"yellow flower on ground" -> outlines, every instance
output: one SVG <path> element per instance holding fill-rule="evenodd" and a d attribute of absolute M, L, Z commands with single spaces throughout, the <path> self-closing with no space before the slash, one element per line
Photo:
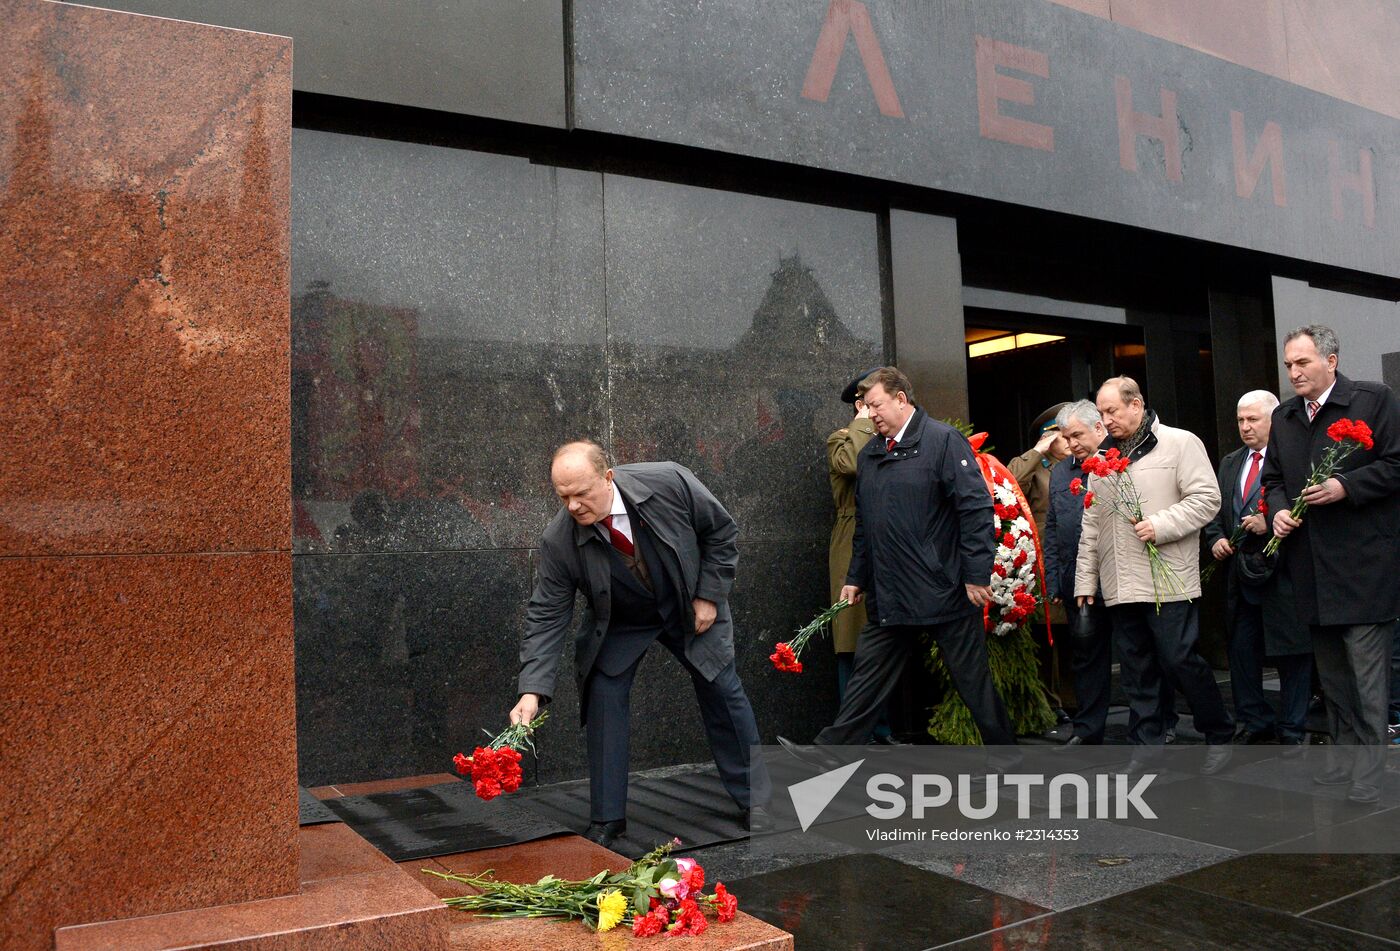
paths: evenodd
<path fill-rule="evenodd" d="M 620 923 L 625 916 L 629 904 L 626 898 L 621 892 L 614 890 L 609 890 L 600 893 L 597 900 L 599 912 L 598 932 L 610 930 Z"/>

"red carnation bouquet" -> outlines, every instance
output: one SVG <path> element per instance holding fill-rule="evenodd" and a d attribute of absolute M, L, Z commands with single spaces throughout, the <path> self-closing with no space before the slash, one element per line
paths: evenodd
<path fill-rule="evenodd" d="M 548 875 L 533 884 L 525 885 L 499 881 L 490 870 L 476 875 L 462 875 L 423 869 L 425 873 L 472 887 L 472 894 L 444 898 L 444 904 L 490 918 L 555 918 L 579 920 L 598 933 L 629 926 L 636 937 L 662 935 L 678 937 L 701 935 L 709 925 L 707 913 L 723 924 L 735 920 L 739 900 L 720 882 L 715 884 L 713 893 L 705 894 L 705 870 L 695 859 L 670 857 L 671 851 L 681 843 L 674 838 L 615 875 L 604 871 L 587 880 L 571 881 Z"/>
<path fill-rule="evenodd" d="M 1314 465 L 1303 490 L 1323 483 L 1334 476 L 1344 461 L 1358 449 L 1374 449 L 1373 433 L 1366 421 L 1343 418 L 1331 424 L 1327 430 L 1327 435 L 1334 443 L 1323 452 L 1321 459 Z M 1301 521 L 1308 506 L 1301 492 L 1289 511 L 1295 520 Z M 1276 536 L 1265 546 L 1265 555 L 1272 555 L 1276 553 L 1283 539 Z"/>
<path fill-rule="evenodd" d="M 514 724 L 492 738 L 485 747 L 477 746 L 470 757 L 459 752 L 452 758 L 458 773 L 469 777 L 479 798 L 489 801 L 502 794 L 517 791 L 524 777 L 520 765 L 522 748 L 534 753 L 533 732 L 547 719 L 548 711 L 541 711 L 531 722 Z"/>
<path fill-rule="evenodd" d="M 790 641 L 776 643 L 774 653 L 768 657 L 778 671 L 802 674 L 803 666 L 799 657 L 813 636 L 827 629 L 836 616 L 849 606 L 849 602 L 840 600 L 819 614 L 810 622 L 798 631 Z"/>
<path fill-rule="evenodd" d="M 1145 519 L 1141 497 L 1128 470 L 1131 462 L 1130 457 L 1122 454 L 1117 448 L 1111 448 L 1101 456 L 1091 455 L 1083 461 L 1080 466 L 1087 474 L 1107 481 L 1114 489 L 1108 498 L 1113 513 L 1124 519 L 1132 527 Z M 1175 571 L 1166 561 L 1154 543 L 1144 541 L 1150 565 L 1154 590 L 1154 601 L 1159 612 L 1164 594 L 1181 594 L 1185 590 Z M 1076 495 L 1084 492 L 1086 510 L 1101 500 L 1091 491 L 1085 492 L 1084 484 L 1077 479 L 1072 481 L 1070 491 Z"/>

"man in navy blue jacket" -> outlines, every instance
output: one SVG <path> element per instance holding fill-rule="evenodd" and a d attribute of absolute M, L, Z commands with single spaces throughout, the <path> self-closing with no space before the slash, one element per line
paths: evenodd
<path fill-rule="evenodd" d="M 857 475 L 856 520 L 852 557 L 842 597 L 854 603 L 865 599 L 869 623 L 858 640 L 851 677 L 835 721 L 814 739 L 817 745 L 862 743 L 868 738 L 923 632 L 931 633 L 943 654 L 955 687 L 970 710 L 985 745 L 1016 743 L 1003 703 L 995 691 L 989 668 L 981 610 L 992 598 L 990 583 L 996 547 L 992 500 L 967 439 L 950 426 L 934 420 L 913 403 L 912 385 L 896 367 L 882 367 L 867 376 L 859 388 L 877 433 L 860 452 Z"/>

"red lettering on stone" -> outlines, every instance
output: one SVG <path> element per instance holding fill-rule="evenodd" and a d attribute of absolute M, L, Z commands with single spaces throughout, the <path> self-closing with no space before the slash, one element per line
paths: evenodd
<path fill-rule="evenodd" d="M 1342 189 L 1356 191 L 1362 197 L 1363 221 L 1367 228 L 1375 228 L 1375 194 L 1372 170 L 1372 153 L 1367 149 L 1358 149 L 1359 169 L 1355 172 L 1342 173 L 1341 164 L 1340 144 L 1334 140 L 1329 142 L 1329 166 L 1332 206 L 1332 217 L 1337 221 L 1343 221 L 1345 217 Z"/>
<path fill-rule="evenodd" d="M 1163 144 L 1167 178 L 1172 181 L 1182 182 L 1182 161 L 1179 143 L 1179 131 L 1176 93 L 1163 87 L 1159 90 L 1162 115 L 1158 116 L 1137 112 L 1133 108 L 1133 97 L 1131 83 L 1126 77 L 1119 75 L 1115 77 L 1115 86 L 1120 147 L 1120 164 L 1123 169 L 1134 172 L 1138 170 L 1136 140 L 1139 135 L 1157 139 Z"/>
<path fill-rule="evenodd" d="M 866 6 L 858 0 L 831 0 L 801 94 L 805 98 L 821 102 L 827 101 L 849 33 L 854 33 L 857 47 L 869 82 L 881 113 L 887 116 L 903 118 L 904 114 Z"/>
<path fill-rule="evenodd" d="M 1281 127 L 1273 121 L 1267 121 L 1256 143 L 1252 155 L 1247 158 L 1244 118 L 1241 112 L 1232 109 L 1230 113 L 1233 139 L 1234 167 L 1237 195 L 1246 199 L 1251 197 L 1266 165 L 1270 166 L 1274 205 L 1286 207 L 1285 179 Z"/>
<path fill-rule="evenodd" d="M 1054 148 L 1054 127 L 1001 114 L 998 109 L 998 102 L 1003 100 L 1029 106 L 1034 104 L 1034 88 L 1028 81 L 998 73 L 998 66 L 1045 78 L 1049 76 L 1048 56 L 1038 51 L 977 35 L 975 39 L 975 52 L 979 122 L 982 137 L 1052 152 Z"/>

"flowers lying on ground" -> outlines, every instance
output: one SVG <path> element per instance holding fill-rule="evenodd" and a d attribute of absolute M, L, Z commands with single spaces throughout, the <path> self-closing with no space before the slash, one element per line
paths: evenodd
<path fill-rule="evenodd" d="M 1314 466 L 1303 490 L 1321 484 L 1334 476 L 1344 460 L 1359 448 L 1369 450 L 1374 448 L 1373 433 L 1366 421 L 1343 418 L 1328 426 L 1327 435 L 1334 442 L 1323 453 L 1318 463 Z M 1308 506 L 1300 492 L 1289 513 L 1300 522 Z M 1284 539 L 1276 536 L 1265 546 L 1265 555 L 1273 555 Z"/>
<path fill-rule="evenodd" d="M 1114 490 L 1108 497 L 1112 512 L 1123 519 L 1132 527 L 1145 519 L 1140 495 L 1128 469 L 1132 460 L 1115 448 L 1111 448 L 1102 455 L 1091 455 L 1081 463 L 1081 468 L 1089 475 L 1105 480 Z M 1163 557 L 1154 542 L 1144 542 L 1151 568 L 1156 608 L 1160 612 L 1164 594 L 1182 594 L 1185 589 L 1175 571 Z M 1085 508 L 1089 509 L 1097 500 L 1093 491 L 1085 492 Z M 1077 479 L 1071 483 L 1071 493 L 1078 495 L 1085 485 Z"/>
<path fill-rule="evenodd" d="M 548 711 L 542 711 L 528 724 L 515 724 L 493 737 L 485 747 L 477 746 L 470 757 L 459 752 L 452 758 L 459 775 L 469 776 L 478 797 L 488 801 L 502 794 L 517 791 L 523 779 L 520 749 L 527 749 L 534 753 L 533 732 L 547 719 Z"/>
<path fill-rule="evenodd" d="M 664 933 L 669 936 L 700 935 L 708 926 L 707 912 L 723 923 L 733 921 L 737 913 L 737 898 L 721 883 L 716 883 L 714 894 L 704 895 L 705 875 L 702 865 L 690 858 L 671 859 L 670 852 L 681 843 L 676 839 L 652 851 L 622 872 L 611 875 L 605 871 L 585 881 L 567 881 L 548 875 L 530 886 L 498 881 L 490 870 L 477 875 L 460 875 L 424 869 L 430 875 L 472 886 L 478 893 L 446 898 L 444 904 L 486 917 L 509 918 L 562 918 L 581 921 L 599 932 L 630 925 L 635 936 L 646 937 Z"/>
<path fill-rule="evenodd" d="M 808 624 L 799 630 L 790 641 L 776 643 L 774 652 L 769 658 L 777 670 L 785 672 L 802 673 L 803 666 L 799 659 L 803 650 L 814 635 L 825 630 L 839 613 L 849 607 L 849 602 L 840 600 L 819 614 Z"/>

